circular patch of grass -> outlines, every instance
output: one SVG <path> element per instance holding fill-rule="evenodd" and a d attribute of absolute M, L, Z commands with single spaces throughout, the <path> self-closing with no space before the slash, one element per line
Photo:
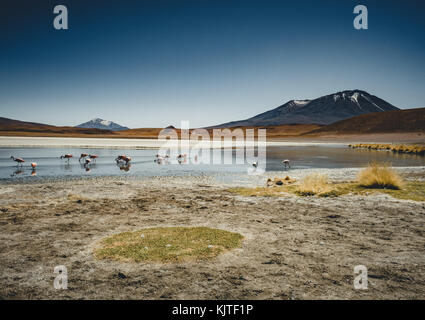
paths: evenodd
<path fill-rule="evenodd" d="M 121 233 L 106 238 L 101 241 L 99 246 L 94 252 L 95 257 L 99 259 L 111 259 L 120 261 L 135 262 L 160 262 L 162 263 L 201 260 L 212 258 L 226 251 L 240 246 L 243 238 L 240 234 L 222 230 L 204 227 L 162 227 L 143 229 L 138 231 Z"/>

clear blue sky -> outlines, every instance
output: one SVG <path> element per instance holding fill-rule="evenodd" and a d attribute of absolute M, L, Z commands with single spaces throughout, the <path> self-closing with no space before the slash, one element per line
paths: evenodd
<path fill-rule="evenodd" d="M 401 108 L 425 107 L 425 36 L 424 1 L 317 1 L 281 1 L 219 0 L 85 1 L 79 0 L 39 1 L 2 0 L 0 15 L 0 116 L 57 125 L 76 125 L 98 116 L 133 128 L 178 126 L 181 120 L 189 120 L 192 127 L 206 126 L 246 118 L 276 107 L 291 99 L 308 99 L 347 89 L 363 89 Z M 58 4 L 67 5 L 69 12 L 69 30 L 54 30 L 53 25 L 53 7 Z M 369 30 L 353 29 L 353 7 L 362 3 L 369 8 Z"/>

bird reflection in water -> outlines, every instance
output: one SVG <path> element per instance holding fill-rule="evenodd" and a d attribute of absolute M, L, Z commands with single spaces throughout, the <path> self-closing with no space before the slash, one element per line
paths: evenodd
<path fill-rule="evenodd" d="M 131 166 L 131 164 L 130 163 L 126 164 L 121 163 L 117 163 L 118 168 L 122 171 L 128 172 L 130 170 Z"/>
<path fill-rule="evenodd" d="M 24 172 L 20 167 L 14 171 L 11 175 L 12 177 L 18 175 L 22 174 Z"/>
<path fill-rule="evenodd" d="M 84 164 L 80 164 L 81 168 L 83 169 L 87 172 L 89 172 L 93 167 L 93 170 L 96 166 L 96 164 L 94 164 L 90 158 L 86 158 L 84 162 Z"/>

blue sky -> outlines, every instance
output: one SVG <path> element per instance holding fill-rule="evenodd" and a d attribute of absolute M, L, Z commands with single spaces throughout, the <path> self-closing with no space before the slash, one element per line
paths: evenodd
<path fill-rule="evenodd" d="M 206 126 L 246 118 L 276 107 L 291 99 L 309 99 L 347 89 L 363 89 L 401 108 L 425 107 L 425 21 L 423 14 L 425 7 L 422 1 L 305 1 L 163 0 L 141 1 L 34 1 L 2 0 L 0 18 L 0 116 L 57 125 L 76 125 L 96 117 L 108 119 L 133 128 L 179 126 L 180 120 L 189 120 L 192 127 Z M 358 4 L 367 5 L 369 13 L 369 30 L 353 29 L 353 7 Z M 58 4 L 66 5 L 69 12 L 69 30 L 53 29 L 53 7 Z"/>

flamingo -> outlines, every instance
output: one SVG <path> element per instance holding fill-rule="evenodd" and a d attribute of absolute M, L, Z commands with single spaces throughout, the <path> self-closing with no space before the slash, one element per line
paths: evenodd
<path fill-rule="evenodd" d="M 24 164 L 25 160 L 22 160 L 24 159 L 18 157 L 18 158 L 13 157 L 15 156 L 11 156 L 11 159 L 16 162 L 17 162 L 17 166 L 21 165 L 21 167 L 23 162 Z"/>
<path fill-rule="evenodd" d="M 79 161 L 80 163 L 81 159 L 84 159 L 89 156 L 88 154 L 84 153 L 83 152 L 80 156 Z"/>
<path fill-rule="evenodd" d="M 61 154 L 60 159 L 67 159 L 68 163 L 69 163 L 70 158 L 74 157 L 73 156 L 72 154 L 64 154 L 66 155 L 62 155 Z"/>
<path fill-rule="evenodd" d="M 115 160 L 117 163 L 121 161 L 124 161 L 126 165 L 131 161 L 131 158 L 126 156 L 127 155 L 119 155 Z"/>
<path fill-rule="evenodd" d="M 92 160 L 96 161 L 96 160 L 98 157 L 98 155 L 90 155 L 92 154 L 88 155 L 88 157 Z"/>
<path fill-rule="evenodd" d="M 282 161 L 283 166 L 284 164 L 285 170 L 288 166 L 290 169 L 290 160 L 286 159 Z"/>

